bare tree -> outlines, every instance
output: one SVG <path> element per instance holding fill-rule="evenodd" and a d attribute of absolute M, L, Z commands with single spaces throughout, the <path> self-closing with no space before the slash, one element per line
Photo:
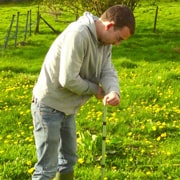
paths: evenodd
<path fill-rule="evenodd" d="M 76 1 L 68 0 L 42 0 L 43 4 L 48 8 L 48 12 L 51 14 L 55 15 L 57 20 L 57 16 L 61 15 L 61 13 L 67 11 L 75 16 L 75 20 L 76 19 L 85 11 L 89 11 L 98 16 L 102 14 L 105 10 L 111 6 L 118 4 L 122 4 L 127 6 L 131 8 L 132 12 L 133 11 L 140 1 L 140 0 L 99 0 L 74 0 Z"/>

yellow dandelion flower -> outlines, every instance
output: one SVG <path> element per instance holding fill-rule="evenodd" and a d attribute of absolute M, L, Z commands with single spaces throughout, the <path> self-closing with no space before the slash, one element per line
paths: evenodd
<path fill-rule="evenodd" d="M 4 152 L 4 150 L 2 150 L 1 149 L 0 154 L 3 154 Z"/>
<path fill-rule="evenodd" d="M 132 156 L 129 160 L 131 163 L 133 160 Z"/>
<path fill-rule="evenodd" d="M 30 174 L 32 174 L 34 171 L 34 167 L 33 167 L 29 169 L 28 172 Z"/>
<path fill-rule="evenodd" d="M 107 143 L 108 143 L 112 142 L 108 139 L 105 139 L 106 144 Z"/>
<path fill-rule="evenodd" d="M 14 141 L 14 145 L 17 145 L 18 143 L 18 141 Z"/>
<path fill-rule="evenodd" d="M 166 152 L 167 156 L 170 156 L 171 154 L 172 153 L 168 151 Z"/>
<path fill-rule="evenodd" d="M 164 122 L 163 121 L 162 126 L 166 126 L 166 122 Z"/>
<path fill-rule="evenodd" d="M 130 116 L 133 117 L 136 115 L 132 113 Z"/>
<path fill-rule="evenodd" d="M 29 138 L 29 142 L 32 142 L 33 140 L 33 138 Z"/>
<path fill-rule="evenodd" d="M 29 130 L 32 130 L 33 128 L 33 126 L 31 126 L 30 125 Z"/>
<path fill-rule="evenodd" d="M 93 136 L 92 134 L 92 141 L 95 141 L 97 137 L 98 136 L 94 134 Z"/>
<path fill-rule="evenodd" d="M 150 176 L 148 175 L 151 175 L 151 172 L 149 171 L 147 171 L 146 174 L 146 175 Z"/>
<path fill-rule="evenodd" d="M 116 112 L 113 112 L 111 115 L 114 117 L 116 117 Z"/>
<path fill-rule="evenodd" d="M 115 171 L 117 170 L 117 167 L 116 166 L 112 166 L 112 170 Z"/>
<path fill-rule="evenodd" d="M 157 141 L 160 141 L 161 140 L 161 136 L 159 136 L 158 138 L 157 136 Z"/>
<path fill-rule="evenodd" d="M 130 132 L 129 131 L 128 136 L 132 136 L 132 132 Z"/>
<path fill-rule="evenodd" d="M 21 125 L 21 122 L 18 122 L 18 125 Z"/>
<path fill-rule="evenodd" d="M 111 121 L 114 121 L 114 117 L 111 117 L 107 120 Z"/>
<path fill-rule="evenodd" d="M 99 111 L 95 113 L 98 115 L 96 116 L 101 117 L 102 116 L 102 112 L 100 111 Z"/>
<path fill-rule="evenodd" d="M 155 131 L 157 130 L 156 126 L 152 126 L 152 130 Z"/>
<path fill-rule="evenodd" d="M 7 140 L 5 140 L 4 143 L 7 144 L 10 142 Z"/>
<path fill-rule="evenodd" d="M 167 135 L 167 133 L 165 132 L 161 134 L 161 137 L 165 138 Z"/>
<path fill-rule="evenodd" d="M 81 143 L 81 138 L 77 138 L 77 142 L 78 144 Z"/>
<path fill-rule="evenodd" d="M 147 144 L 151 144 L 151 142 L 146 139 L 145 142 Z"/>
<path fill-rule="evenodd" d="M 25 113 L 30 113 L 30 109 L 29 109 L 25 111 L 27 112 Z"/>
<path fill-rule="evenodd" d="M 32 164 L 32 162 L 30 160 L 25 163 L 29 166 L 33 165 Z"/>
<path fill-rule="evenodd" d="M 78 161 L 78 163 L 83 164 L 84 163 L 84 159 L 83 158 L 79 158 Z"/>
<path fill-rule="evenodd" d="M 131 108 L 129 107 L 128 106 L 127 111 L 131 111 Z"/>
<path fill-rule="evenodd" d="M 119 119 L 118 118 L 114 118 L 114 122 L 118 122 Z"/>
<path fill-rule="evenodd" d="M 8 138 L 6 139 L 11 139 L 13 137 L 10 135 L 5 136 Z"/>
<path fill-rule="evenodd" d="M 25 113 L 22 111 L 21 110 L 20 115 L 23 115 Z"/>

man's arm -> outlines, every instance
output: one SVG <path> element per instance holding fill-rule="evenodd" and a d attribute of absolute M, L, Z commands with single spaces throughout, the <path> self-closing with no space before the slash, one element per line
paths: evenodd
<path fill-rule="evenodd" d="M 60 70 L 59 81 L 62 87 L 66 88 L 71 91 L 77 94 L 82 95 L 90 95 L 97 94 L 98 92 L 98 85 L 92 82 L 85 79 L 84 79 L 79 75 L 83 60 L 84 56 L 84 49 L 86 45 L 86 43 L 82 36 L 83 35 L 78 32 L 68 32 L 68 36 L 65 37 L 62 49 L 61 50 Z"/>
<path fill-rule="evenodd" d="M 109 51 L 109 55 L 108 53 L 107 56 L 104 60 L 102 68 L 101 77 L 101 84 L 106 95 L 104 96 L 103 101 L 104 105 L 108 104 L 114 106 L 116 106 L 120 104 L 120 89 L 119 85 L 118 76 L 116 70 L 115 70 L 113 65 L 111 61 L 111 48 Z"/>

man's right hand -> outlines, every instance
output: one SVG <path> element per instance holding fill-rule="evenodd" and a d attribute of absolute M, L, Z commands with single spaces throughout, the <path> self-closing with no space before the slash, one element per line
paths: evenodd
<path fill-rule="evenodd" d="M 102 87 L 100 85 L 98 88 L 98 93 L 94 96 L 98 99 L 103 99 L 105 95 L 105 93 Z"/>

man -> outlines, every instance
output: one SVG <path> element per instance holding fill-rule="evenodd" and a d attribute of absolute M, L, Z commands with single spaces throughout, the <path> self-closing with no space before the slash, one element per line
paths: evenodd
<path fill-rule="evenodd" d="M 33 118 L 35 143 L 36 143 L 37 155 L 38 160 L 35 166 L 35 171 L 32 178 L 34 180 L 49 180 L 53 178 L 57 170 L 56 180 L 73 180 L 73 167 L 77 161 L 76 150 L 76 136 L 75 115 L 80 107 L 91 97 L 94 95 L 97 99 L 103 99 L 104 105 L 118 106 L 120 102 L 119 87 L 118 78 L 111 61 L 111 45 L 119 45 L 122 41 L 127 39 L 134 33 L 135 25 L 135 20 L 131 11 L 127 6 L 117 5 L 108 9 L 102 14 L 100 18 L 93 16 L 90 12 L 85 12 L 77 21 L 72 23 L 59 35 L 50 48 L 46 56 L 37 82 L 33 90 L 33 100 L 31 105 L 31 109 Z"/>

